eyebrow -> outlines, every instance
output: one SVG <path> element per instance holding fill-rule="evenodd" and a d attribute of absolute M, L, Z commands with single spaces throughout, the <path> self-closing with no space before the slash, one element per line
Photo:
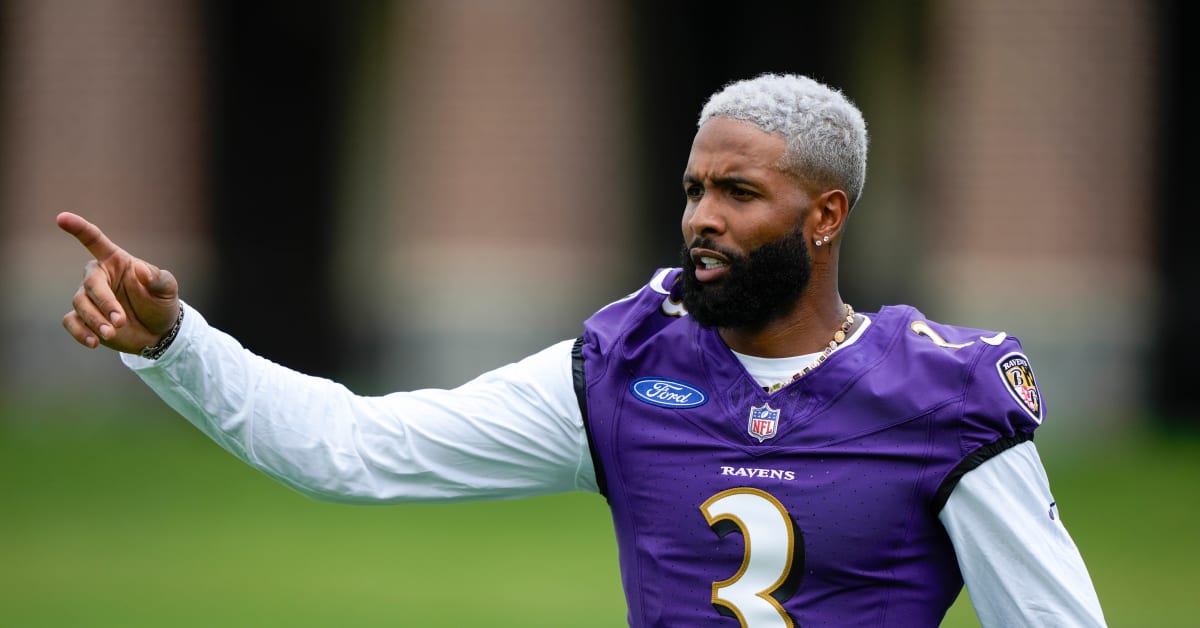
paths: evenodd
<path fill-rule="evenodd" d="M 724 189 L 728 189 L 740 186 L 754 187 L 758 187 L 760 184 L 754 180 L 742 177 L 730 176 L 724 177 L 717 177 L 712 180 L 715 187 Z M 699 184 L 703 182 L 700 179 L 690 174 L 685 173 L 683 177 L 682 183 L 685 187 L 692 184 Z"/>

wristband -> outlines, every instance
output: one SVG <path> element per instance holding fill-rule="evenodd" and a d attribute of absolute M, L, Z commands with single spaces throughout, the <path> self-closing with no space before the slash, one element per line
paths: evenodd
<path fill-rule="evenodd" d="M 177 335 L 181 327 L 184 315 L 184 310 L 181 306 L 179 314 L 173 325 L 163 337 L 154 345 L 143 348 L 139 355 L 144 358 L 153 360 L 157 360 L 170 346 Z"/>

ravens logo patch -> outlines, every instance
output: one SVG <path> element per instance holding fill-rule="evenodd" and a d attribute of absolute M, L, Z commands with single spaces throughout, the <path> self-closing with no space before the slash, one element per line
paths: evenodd
<path fill-rule="evenodd" d="M 1013 397 L 1035 422 L 1041 425 L 1043 418 L 1043 402 L 1031 366 L 1027 357 L 1020 353 L 1009 353 L 997 361 L 997 369 L 1006 388 Z"/>

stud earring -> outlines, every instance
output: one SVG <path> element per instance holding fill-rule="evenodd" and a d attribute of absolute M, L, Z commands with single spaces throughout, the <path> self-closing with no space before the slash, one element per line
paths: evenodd
<path fill-rule="evenodd" d="M 828 243 L 830 239 L 830 237 L 829 235 L 825 235 L 823 239 L 824 242 Z"/>
<path fill-rule="evenodd" d="M 823 243 L 822 240 L 818 239 L 816 240 L 815 241 L 815 246 L 820 247 L 821 247 Z"/>

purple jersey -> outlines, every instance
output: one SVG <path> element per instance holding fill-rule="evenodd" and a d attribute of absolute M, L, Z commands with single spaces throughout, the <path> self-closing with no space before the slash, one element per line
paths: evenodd
<path fill-rule="evenodd" d="M 817 369 L 773 394 L 763 391 L 714 331 L 697 326 L 669 292 L 680 270 L 663 270 L 647 287 L 591 316 L 576 347 L 576 379 L 599 483 L 612 509 L 630 626 L 936 626 L 961 589 L 962 582 L 952 545 L 937 515 L 960 477 L 990 457 L 1031 437 L 1043 414 L 1041 397 L 1017 339 L 1001 334 L 936 324 L 906 305 L 867 314 L 872 323 L 855 342 L 835 352 Z"/>

